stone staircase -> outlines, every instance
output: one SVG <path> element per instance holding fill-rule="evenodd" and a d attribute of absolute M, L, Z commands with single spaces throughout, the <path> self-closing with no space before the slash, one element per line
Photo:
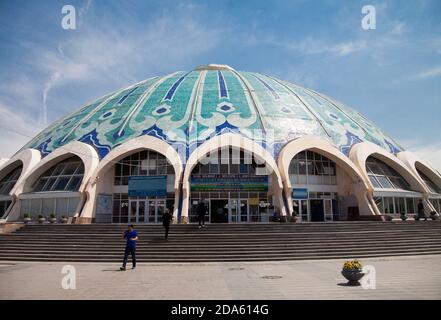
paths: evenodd
<path fill-rule="evenodd" d="M 200 231 L 196 225 L 172 225 L 168 242 L 164 240 L 163 229 L 161 225 L 140 225 L 136 227 L 140 239 L 138 243 L 137 256 L 139 262 L 201 262 L 234 261 L 261 261 L 373 257 L 433 254 L 441 254 L 441 223 L 437 221 L 418 222 L 350 222 L 285 224 L 281 223 L 257 224 L 210 224 Z M 121 262 L 125 243 L 121 238 L 126 225 L 104 224 L 80 225 L 28 225 L 10 234 L 0 235 L 0 261 L 52 261 L 75 262 Z"/>

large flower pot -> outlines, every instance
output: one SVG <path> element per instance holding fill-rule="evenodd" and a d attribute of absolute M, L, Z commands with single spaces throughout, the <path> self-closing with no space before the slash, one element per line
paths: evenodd
<path fill-rule="evenodd" d="M 360 281 L 365 274 L 361 271 L 363 270 L 347 270 L 343 269 L 341 273 L 348 281 L 348 285 L 351 286 L 359 286 L 360 284 L 359 279 Z"/>

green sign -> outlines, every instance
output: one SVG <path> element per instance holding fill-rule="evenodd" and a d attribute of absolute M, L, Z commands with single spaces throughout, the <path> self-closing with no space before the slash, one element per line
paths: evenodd
<path fill-rule="evenodd" d="M 214 175 L 207 175 L 205 176 L 193 176 L 190 181 L 191 191 L 198 191 L 202 192 L 213 191 L 247 191 L 264 192 L 268 191 L 268 176 L 246 176 L 234 175 L 230 176 Z"/>

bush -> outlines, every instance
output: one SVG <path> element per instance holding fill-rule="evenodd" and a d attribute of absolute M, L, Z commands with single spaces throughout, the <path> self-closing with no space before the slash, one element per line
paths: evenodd
<path fill-rule="evenodd" d="M 362 270 L 362 265 L 360 261 L 356 260 L 348 260 L 350 261 L 346 261 L 343 266 L 343 270 L 351 271 Z"/>

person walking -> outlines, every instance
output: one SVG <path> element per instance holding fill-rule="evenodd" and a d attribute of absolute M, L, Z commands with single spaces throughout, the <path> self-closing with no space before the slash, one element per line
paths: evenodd
<path fill-rule="evenodd" d="M 168 240 L 168 236 L 169 232 L 170 224 L 173 219 L 173 215 L 171 214 L 169 209 L 167 207 L 164 211 L 162 218 L 162 222 L 163 226 L 165 229 L 165 240 Z"/>
<path fill-rule="evenodd" d="M 133 224 L 128 226 L 128 229 L 124 232 L 123 239 L 126 239 L 126 244 L 123 262 L 123 264 L 120 268 L 121 271 L 125 271 L 128 258 L 129 253 L 130 254 L 132 259 L 132 269 L 136 269 L 136 245 L 138 240 L 138 236 L 137 232 L 134 228 Z"/>
<path fill-rule="evenodd" d="M 197 209 L 198 220 L 199 224 L 199 229 L 201 229 L 203 227 L 205 227 L 205 217 L 207 209 L 203 201 L 199 202 Z"/>
<path fill-rule="evenodd" d="M 418 220 L 422 219 L 426 219 L 424 220 L 427 221 L 427 218 L 424 211 L 424 206 L 421 199 L 420 198 L 418 205 Z"/>

